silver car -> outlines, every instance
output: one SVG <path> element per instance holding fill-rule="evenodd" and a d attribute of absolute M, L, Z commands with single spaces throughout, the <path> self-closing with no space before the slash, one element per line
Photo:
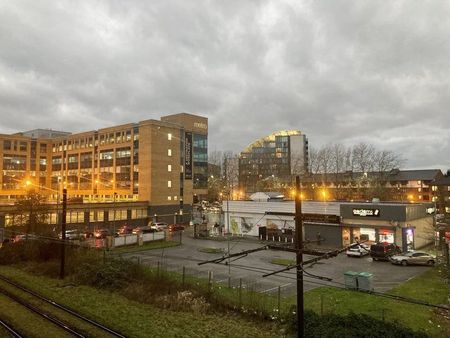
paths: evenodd
<path fill-rule="evenodd" d="M 351 246 L 347 249 L 346 254 L 349 257 L 362 257 L 369 254 L 370 252 L 370 247 L 367 245 L 362 243 L 360 244 L 355 244 Z"/>
<path fill-rule="evenodd" d="M 168 227 L 168 223 L 164 222 L 158 222 L 154 223 L 151 223 L 150 226 L 153 230 L 158 231 L 162 231 L 167 229 Z"/>
<path fill-rule="evenodd" d="M 411 251 L 404 253 L 390 257 L 391 264 L 396 264 L 405 266 L 410 265 L 424 265 L 433 266 L 436 261 L 436 257 L 432 255 L 425 252 L 415 251 Z"/>

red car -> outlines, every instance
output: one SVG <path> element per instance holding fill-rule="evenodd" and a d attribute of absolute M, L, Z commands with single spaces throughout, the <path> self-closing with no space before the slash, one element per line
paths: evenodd
<path fill-rule="evenodd" d="M 170 224 L 168 227 L 168 231 L 171 232 L 184 230 L 184 225 L 178 224 Z"/>

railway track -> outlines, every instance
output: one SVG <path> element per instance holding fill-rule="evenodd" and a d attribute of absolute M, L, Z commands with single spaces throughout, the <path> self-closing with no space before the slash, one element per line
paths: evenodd
<path fill-rule="evenodd" d="M 18 338 L 22 338 L 23 336 L 10 324 L 0 319 L 0 323 L 1 327 L 2 327 L 13 337 Z"/>
<path fill-rule="evenodd" d="M 94 327 L 110 336 L 115 337 L 125 338 L 126 336 L 98 322 L 84 316 L 76 311 L 58 303 L 35 292 L 0 274 L 0 280 L 8 285 L 8 287 L 13 289 L 14 292 L 9 291 L 4 287 L 0 285 L 0 292 L 11 300 L 21 305 L 30 311 L 40 316 L 75 337 L 87 337 L 92 335 L 86 335 L 85 330 L 81 330 L 60 320 L 55 315 L 43 311 L 29 301 L 17 295 L 17 290 L 33 298 L 50 305 L 55 308 L 69 315 L 77 320 Z M 0 320 L 0 324 L 14 337 L 22 337 L 11 325 Z"/>

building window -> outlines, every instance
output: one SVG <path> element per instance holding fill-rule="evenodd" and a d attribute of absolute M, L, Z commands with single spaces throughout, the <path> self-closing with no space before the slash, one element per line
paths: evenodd
<path fill-rule="evenodd" d="M 432 186 L 432 190 L 433 192 L 437 191 L 437 186 Z"/>
<path fill-rule="evenodd" d="M 168 201 L 171 201 L 172 199 L 171 195 L 170 197 L 169 195 L 167 198 Z"/>
<path fill-rule="evenodd" d="M 167 186 L 168 184 L 168 188 L 171 188 L 172 186 L 172 182 L 173 181 L 169 180 Z"/>
<path fill-rule="evenodd" d="M 9 140 L 4 140 L 3 145 L 3 149 L 6 150 L 11 150 L 11 141 Z"/>
<path fill-rule="evenodd" d="M 172 150 L 170 149 L 168 149 L 168 155 L 169 157 L 172 156 Z"/>
<path fill-rule="evenodd" d="M 179 197 L 175 196 L 172 198 L 176 201 L 178 198 Z"/>
<path fill-rule="evenodd" d="M 172 171 L 172 167 L 169 163 L 168 168 L 168 172 L 171 172 Z"/>
<path fill-rule="evenodd" d="M 419 179 L 417 182 L 418 185 L 421 185 L 421 181 Z"/>
<path fill-rule="evenodd" d="M 168 133 L 168 139 L 169 141 L 172 140 L 172 134 L 170 133 Z"/>
<path fill-rule="evenodd" d="M 90 222 L 103 222 L 104 220 L 104 211 L 102 210 L 100 211 L 90 211 L 90 217 L 89 215 Z"/>

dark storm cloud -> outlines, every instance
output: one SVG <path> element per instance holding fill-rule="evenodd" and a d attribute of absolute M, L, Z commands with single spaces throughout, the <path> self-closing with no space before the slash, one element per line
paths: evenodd
<path fill-rule="evenodd" d="M 210 124 L 210 149 L 239 151 L 256 139 L 279 129 L 299 129 L 307 134 L 313 146 L 336 141 L 349 145 L 363 141 L 401 153 L 407 158 L 409 167 L 448 167 L 450 155 L 450 116 L 449 112 L 450 46 L 448 41 L 450 5 L 445 1 L 281 1 L 76 1 L 0 1 L 0 132 L 8 133 L 41 127 L 74 131 L 88 130 L 185 111 L 208 116 Z"/>

